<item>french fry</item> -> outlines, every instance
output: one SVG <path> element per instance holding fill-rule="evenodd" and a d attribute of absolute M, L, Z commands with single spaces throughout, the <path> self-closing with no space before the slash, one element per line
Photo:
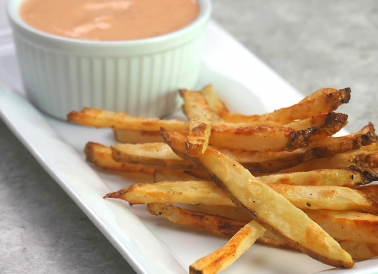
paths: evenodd
<path fill-rule="evenodd" d="M 186 143 L 186 148 L 189 155 L 195 156 L 203 153 L 206 149 L 208 145 L 210 133 L 211 133 L 212 121 L 213 116 L 208 103 L 204 95 L 200 92 L 185 90 L 180 90 L 180 95 L 184 100 L 184 104 L 182 108 L 184 113 L 189 120 L 189 133 L 187 137 Z"/>
<path fill-rule="evenodd" d="M 339 137 L 332 136 L 348 123 L 347 114 L 333 112 L 340 106 L 349 102 L 351 93 L 349 88 L 339 90 L 330 88 L 320 89 L 293 105 L 260 115 L 247 115 L 231 113 L 224 102 L 214 93 L 213 86 L 209 85 L 198 91 L 180 90 L 180 94 L 184 100 L 183 111 L 189 121 L 131 116 L 123 113 L 87 108 L 69 113 L 67 117 L 70 122 L 93 127 L 106 127 L 112 129 L 116 140 L 123 143 L 109 147 L 91 142 L 84 149 L 87 161 L 105 170 L 151 174 L 155 183 L 134 184 L 117 191 L 106 194 L 104 198 L 122 199 L 132 204 L 146 204 L 150 213 L 161 216 L 176 224 L 205 229 L 214 234 L 231 238 L 225 246 L 199 259 L 190 266 L 191 273 L 216 273 L 234 263 L 255 241 L 274 247 L 287 248 L 302 252 L 324 263 L 338 267 L 351 268 L 354 263 L 352 258 L 365 259 L 378 255 L 378 239 L 375 235 L 378 221 L 378 185 L 368 184 L 378 180 L 378 140 L 373 124 L 369 124 L 357 132 Z M 177 207 L 176 203 L 183 204 L 185 208 Z"/>
<path fill-rule="evenodd" d="M 295 130 L 300 130 L 312 127 L 316 127 L 317 129 L 316 133 L 311 137 L 311 140 L 318 140 L 332 135 L 338 132 L 347 124 L 348 120 L 348 115 L 341 113 L 330 112 L 328 113 L 320 114 L 316 116 L 312 116 L 306 119 L 297 120 L 291 123 L 284 125 L 286 127 L 291 128 Z"/>
<path fill-rule="evenodd" d="M 150 214 L 163 217 L 175 224 L 180 225 L 184 225 L 208 230 L 212 234 L 223 236 L 228 236 L 233 235 L 241 228 L 245 225 L 246 221 L 233 221 L 234 226 L 229 226 L 230 218 L 218 216 L 218 218 L 213 218 L 213 216 L 209 214 L 205 214 L 201 212 L 187 210 L 173 205 L 162 203 L 147 203 L 147 209 Z"/>
<path fill-rule="evenodd" d="M 241 150 L 229 150 L 218 148 L 217 149 L 228 156 L 236 160 L 253 173 L 268 173 L 280 171 L 281 172 L 289 172 L 328 168 L 348 167 L 352 164 L 346 165 L 327 165 L 330 160 L 325 160 L 325 156 L 330 158 L 326 159 L 333 159 L 329 156 L 336 155 L 337 160 L 335 162 L 342 162 L 347 163 L 348 161 L 341 161 L 337 155 L 342 155 L 341 153 L 358 149 L 364 146 L 370 145 L 377 141 L 377 137 L 374 128 L 373 124 L 368 124 L 359 131 L 351 134 L 339 137 L 330 137 L 310 143 L 308 147 L 298 149 L 291 152 L 284 151 L 276 152 L 261 152 Z M 355 163 L 355 165 L 366 167 L 368 166 Z M 319 161 L 322 157 L 324 160 Z"/>
<path fill-rule="evenodd" d="M 223 206 L 231 206 L 235 207 L 235 205 L 212 181 L 200 181 L 195 180 L 191 181 L 163 181 L 151 184 L 145 183 L 134 184 L 130 186 L 114 192 L 109 193 L 103 198 L 112 198 L 125 200 L 131 204 L 158 203 L 160 202 L 173 203 L 179 203 L 191 205 L 201 204 Z"/>
<path fill-rule="evenodd" d="M 211 146 L 222 148 L 238 149 L 258 151 L 292 151 L 298 148 L 307 146 L 310 138 L 316 131 L 316 127 L 311 127 L 307 129 L 296 131 L 292 129 L 283 127 L 278 128 L 276 127 L 268 127 L 263 126 L 259 127 L 251 127 L 229 128 L 213 128 L 211 131 L 210 142 Z"/>
<path fill-rule="evenodd" d="M 117 162 L 113 160 L 110 147 L 105 146 L 97 143 L 92 142 L 88 142 L 84 148 L 84 152 L 86 156 L 86 160 L 91 163 L 105 170 L 110 170 L 114 171 L 127 172 L 131 173 L 132 172 L 153 175 L 155 170 L 144 166 L 136 165 L 131 164 L 123 162 Z"/>
<path fill-rule="evenodd" d="M 342 240 L 348 240 L 357 242 L 372 243 L 378 244 L 378 216 L 372 214 L 353 211 L 344 211 L 322 210 L 305 210 L 306 214 L 333 237 Z"/>
<path fill-rule="evenodd" d="M 343 249 L 348 251 L 354 259 L 361 260 L 372 258 L 378 256 L 378 244 L 376 243 L 369 243 L 353 241 L 343 240 L 339 240 L 335 239 L 339 242 L 340 245 Z"/>
<path fill-rule="evenodd" d="M 371 151 L 360 149 L 349 151 L 342 153 L 337 153 L 326 157 L 313 160 L 300 164 L 291 168 L 279 170 L 283 173 L 305 171 L 317 169 L 332 168 L 344 168 L 352 166 L 352 165 L 361 168 L 365 168 L 370 169 L 378 167 L 378 151 Z"/>
<path fill-rule="evenodd" d="M 148 143 L 144 144 L 118 144 L 111 147 L 112 155 L 113 159 L 118 162 L 127 162 L 127 163 L 143 165 L 151 168 L 168 169 L 190 169 L 194 168 L 192 163 L 188 161 L 183 160 L 179 157 L 173 153 L 169 146 L 163 143 Z"/>
<path fill-rule="evenodd" d="M 189 274 L 198 274 L 196 273 L 210 274 L 217 273 L 227 268 L 232 264 L 253 245 L 254 242 L 265 232 L 265 228 L 264 228 L 259 224 L 253 220 L 248 223 L 242 228 L 221 248 L 211 253 L 204 257 L 199 259 L 189 266 Z"/>
<path fill-rule="evenodd" d="M 268 184 L 284 184 L 291 185 L 314 186 L 332 186 L 355 187 L 361 185 L 365 185 L 378 180 L 378 174 L 375 170 L 371 169 L 360 168 L 355 166 L 350 166 L 349 168 L 327 169 L 321 169 L 313 170 L 302 172 L 284 173 L 280 173 L 268 175 L 260 176 L 259 178 L 263 183 Z"/>
<path fill-rule="evenodd" d="M 266 185 L 262 183 L 238 163 L 213 149 L 209 148 L 202 154 L 195 158 L 188 156 L 185 152 L 184 140 L 182 135 L 162 129 L 162 136 L 176 154 L 198 165 L 207 172 L 214 181 L 233 201 L 237 206 L 244 209 L 253 218 L 267 229 L 275 232 L 290 241 L 297 243 L 302 252 L 324 263 L 339 267 L 352 268 L 354 263 L 350 255 L 340 247 L 338 243 L 332 238 L 318 225 L 314 222 L 302 211 L 294 206 L 289 201 Z"/>
<path fill-rule="evenodd" d="M 378 207 L 377 200 L 370 196 L 360 191 L 346 187 L 332 186 L 297 186 L 282 184 L 271 184 L 270 187 L 274 190 L 282 195 L 298 208 L 316 210 L 320 209 L 339 210 L 353 210 L 361 212 L 366 212 L 374 214 L 378 214 Z"/>
<path fill-rule="evenodd" d="M 229 111 L 226 105 L 215 93 L 212 85 L 207 85 L 201 90 L 200 91 L 206 99 L 210 108 L 212 112 L 212 113 L 216 115 L 212 117 L 214 121 L 221 119 L 219 117 L 223 116 L 225 113 L 229 113 Z"/>
<path fill-rule="evenodd" d="M 164 201 L 170 203 L 180 203 L 194 205 L 199 204 L 221 206 L 236 206 L 227 195 L 218 188 L 215 183 L 211 181 L 192 180 L 190 181 L 161 181 L 153 184 L 145 183 L 136 184 L 106 195 L 107 198 L 117 198 L 125 200 L 132 204 L 151 203 Z M 360 191 L 346 187 L 332 186 L 298 186 L 282 184 L 270 184 L 269 187 L 279 194 L 283 196 L 295 206 L 301 209 L 307 209 L 316 210 L 320 209 L 337 210 L 344 210 L 364 212 L 368 212 L 374 214 L 378 213 L 378 208 L 377 201 L 372 197 Z"/>
<path fill-rule="evenodd" d="M 113 129 L 114 136 L 116 141 L 120 143 L 138 144 L 145 143 L 150 143 L 163 142 L 163 140 L 161 136 L 159 131 L 146 131 L 142 130 L 120 129 Z"/>
<path fill-rule="evenodd" d="M 249 222 L 249 218 L 241 219 L 240 220 L 233 218 L 234 214 L 229 214 L 226 218 L 217 213 L 223 214 L 225 211 L 221 208 L 217 210 L 218 207 L 206 207 L 201 207 L 199 211 L 195 211 L 195 214 L 190 214 L 190 211 L 179 207 L 174 218 L 170 218 L 168 214 L 160 214 L 164 210 L 156 210 L 156 206 L 150 213 L 155 215 L 159 215 L 166 218 L 170 221 L 177 224 L 190 226 L 198 228 L 204 229 L 213 234 L 227 237 L 231 237 L 245 225 Z M 347 251 L 351 255 L 353 259 L 368 259 L 378 255 L 378 244 L 374 242 L 364 242 L 353 240 L 342 240 L 335 238 L 342 248 Z M 271 232 L 268 230 L 256 240 L 259 243 L 280 248 L 291 249 L 296 251 L 300 251 L 298 246 Z M 212 215 L 202 210 L 210 212 L 213 211 Z M 207 220 L 203 222 L 200 220 Z M 163 208 L 166 205 L 162 205 Z M 244 216 L 249 216 L 245 214 Z"/>
<path fill-rule="evenodd" d="M 237 123 L 260 120 L 258 121 L 273 121 L 280 122 L 284 124 L 289 123 L 295 120 L 308 118 L 309 117 L 323 113 L 327 113 L 336 110 L 341 105 L 349 102 L 351 94 L 350 88 L 346 88 L 338 90 L 331 88 L 322 88 L 307 96 L 299 102 L 289 107 L 279 109 L 273 112 L 260 115 L 253 115 L 249 116 L 240 114 L 226 113 L 220 117 L 225 121 Z"/>
<path fill-rule="evenodd" d="M 375 143 L 377 139 L 374 128 L 372 124 L 368 124 L 359 131 L 345 136 L 337 137 L 331 137 L 311 143 L 308 147 L 298 149 L 292 152 L 282 151 L 277 152 L 267 151 L 241 150 L 225 148 L 217 148 L 223 153 L 233 158 L 254 173 L 268 173 L 275 172 L 286 169 L 285 172 L 318 169 L 330 167 L 331 168 L 346 167 L 350 166 L 349 160 L 342 152 L 354 150 L 364 146 L 368 146 Z M 377 167 L 373 161 L 375 157 L 366 157 L 349 155 L 352 157 L 357 157 L 354 161 L 357 165 L 365 167 Z M 303 164 L 312 160 L 326 157 L 336 154 L 334 162 L 340 165 L 328 165 L 329 162 L 332 162 L 332 158 L 328 158 L 323 161 L 313 161 L 307 164 Z M 374 150 L 378 151 L 375 145 L 368 149 L 364 149 L 364 152 L 356 151 L 362 155 L 371 154 Z M 143 146 L 139 146 L 135 151 L 144 150 Z M 170 151 L 171 158 L 178 158 Z M 258 149 L 258 143 L 254 143 L 253 146 Z M 299 168 L 288 169 L 302 164 Z M 365 160 L 370 162 L 370 164 L 363 164 Z M 266 147 L 260 148 L 260 150 L 268 149 Z M 124 161 L 128 161 L 126 157 L 126 151 L 125 156 Z M 121 144 L 117 148 L 122 149 Z M 126 145 L 122 150 L 126 150 Z M 168 157 L 169 153 L 164 156 Z M 149 164 L 148 163 L 139 163 L 141 164 Z M 162 138 L 159 134 L 158 138 Z M 209 140 L 212 141 L 212 136 Z M 159 146 L 157 143 L 155 146 Z"/>
<path fill-rule="evenodd" d="M 189 127 L 189 123 L 187 122 L 174 119 L 169 120 L 165 120 L 157 118 L 136 116 L 132 116 L 121 112 L 115 112 L 111 111 L 92 108 L 84 108 L 80 111 L 74 111 L 70 112 L 67 116 L 67 121 L 87 126 L 99 128 L 111 128 L 115 129 L 120 128 L 125 128 L 131 130 L 158 131 L 162 127 L 172 129 L 178 131 L 187 131 Z"/>

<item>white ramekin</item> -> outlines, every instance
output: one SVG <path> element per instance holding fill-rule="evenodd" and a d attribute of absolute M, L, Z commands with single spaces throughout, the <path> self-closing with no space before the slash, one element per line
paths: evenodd
<path fill-rule="evenodd" d="M 211 9 L 210 0 L 198 0 L 200 7 L 200 14 L 190 25 L 169 34 L 146 39 L 110 42 L 102 41 L 78 40 L 48 34 L 31 27 L 21 20 L 18 10 L 22 0 L 9 0 L 7 11 L 12 30 L 24 88 L 29 100 L 42 111 L 54 117 L 65 120 L 68 113 L 73 110 L 79 110 L 84 107 L 90 107 L 125 112 L 131 115 L 162 117 L 172 112 L 177 106 L 177 90 L 182 88 L 189 89 L 194 88 L 197 82 L 200 68 L 202 47 L 207 23 L 210 17 Z"/>

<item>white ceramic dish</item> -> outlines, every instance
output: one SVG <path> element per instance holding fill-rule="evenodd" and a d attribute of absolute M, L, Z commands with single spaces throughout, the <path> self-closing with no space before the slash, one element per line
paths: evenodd
<path fill-rule="evenodd" d="M 73 39 L 45 33 L 29 26 L 19 17 L 19 7 L 23 0 L 9 0 L 8 7 L 8 13 L 19 60 L 24 87 L 29 100 L 42 111 L 55 117 L 65 120 L 67 113 L 71 110 L 86 107 L 104 108 L 110 110 L 127 112 L 133 115 L 156 116 L 160 117 L 169 114 L 177 107 L 178 97 L 175 91 L 180 88 L 193 88 L 198 81 L 205 28 L 211 14 L 211 2 L 207 0 L 199 0 L 200 11 L 198 16 L 192 23 L 176 31 L 164 35 L 143 39 L 123 41 L 97 41 Z"/>
<path fill-rule="evenodd" d="M 143 210 L 136 207 L 130 210 L 128 206 L 116 201 L 103 200 L 102 196 L 110 191 L 116 190 L 140 178 L 123 177 L 97 171 L 85 162 L 82 150 L 87 140 L 108 144 L 114 143 L 110 130 L 105 129 L 99 130 L 83 127 L 56 120 L 42 114 L 31 105 L 23 96 L 12 44 L 0 45 L 0 80 L 11 88 L 0 87 L 0 115 L 9 127 L 42 165 L 79 206 L 133 267 L 137 273 L 187 273 L 189 265 L 197 259 L 211 252 L 225 243 L 226 239 L 214 236 L 199 230 L 175 226 L 162 219 L 148 214 Z M 215 90 L 228 104 L 231 110 L 249 114 L 272 110 L 298 102 L 302 96 L 212 21 L 207 30 L 207 37 L 199 86 L 209 83 L 213 83 Z M 335 269 L 314 260 L 305 255 L 294 252 L 267 247 L 256 244 L 233 265 L 221 273 L 291 273 L 334 273 L 378 273 L 378 260 L 374 259 L 358 263 L 352 270 Z M 250 75 L 259 75 L 256 79 Z"/>

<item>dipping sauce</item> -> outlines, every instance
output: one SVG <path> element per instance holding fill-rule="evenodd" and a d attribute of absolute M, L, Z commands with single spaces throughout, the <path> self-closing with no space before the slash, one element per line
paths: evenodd
<path fill-rule="evenodd" d="M 147 38 L 169 33 L 184 27 L 192 22 L 199 15 L 199 6 L 196 0 L 24 0 L 20 8 L 20 16 L 28 25 L 45 32 L 56 35 L 79 39 L 110 41 L 140 39 Z"/>

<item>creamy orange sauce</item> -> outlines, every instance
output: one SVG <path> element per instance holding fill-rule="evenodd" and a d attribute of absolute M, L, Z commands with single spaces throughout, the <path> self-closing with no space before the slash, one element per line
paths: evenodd
<path fill-rule="evenodd" d="M 164 34 L 177 30 L 187 25 L 197 17 L 199 12 L 199 6 L 196 0 L 25 0 L 20 7 L 20 16 L 26 23 L 35 28 L 48 33 L 73 38 L 89 40 L 126 40 L 147 38 Z"/>

